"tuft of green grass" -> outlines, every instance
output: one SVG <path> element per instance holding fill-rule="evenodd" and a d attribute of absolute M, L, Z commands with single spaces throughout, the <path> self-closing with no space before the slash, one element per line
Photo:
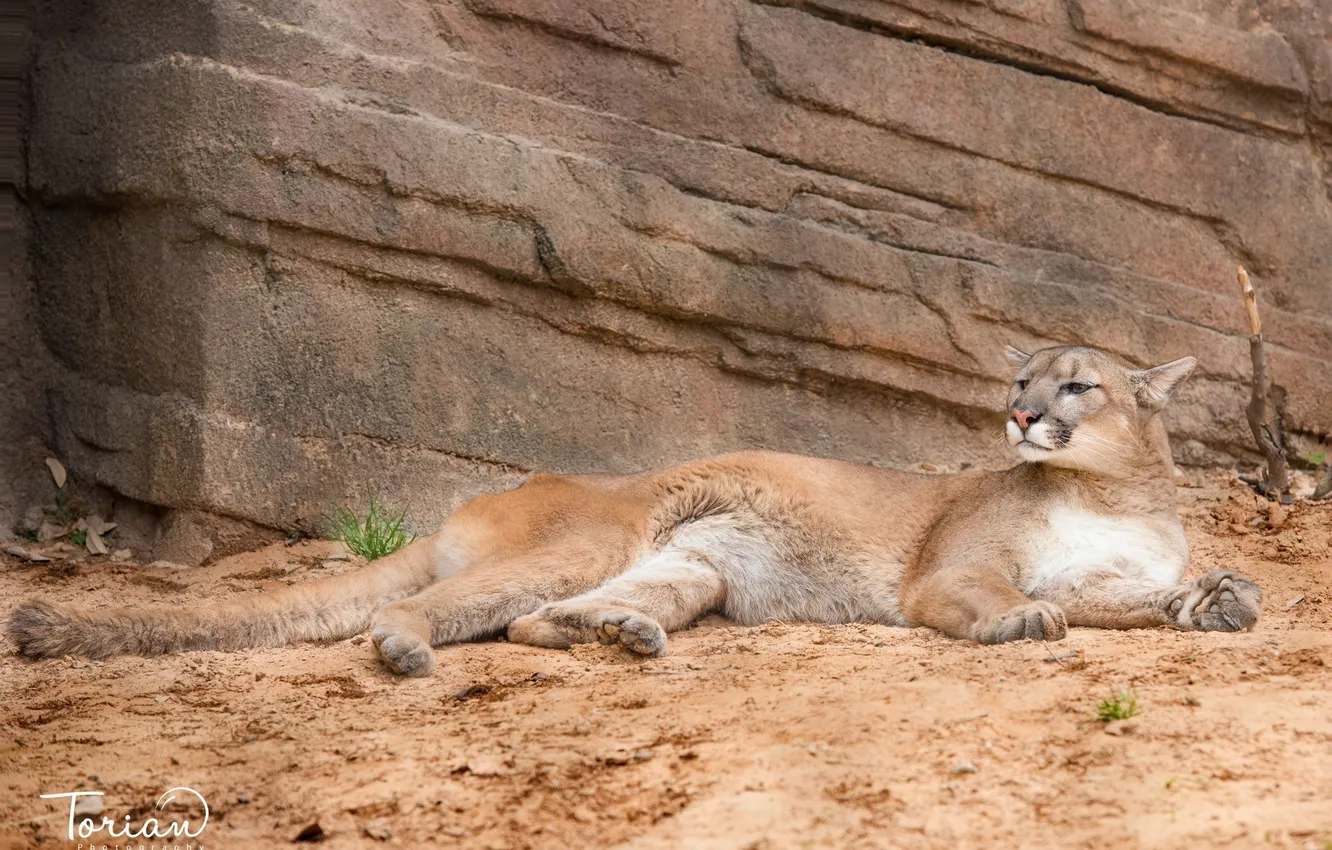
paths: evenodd
<path fill-rule="evenodd" d="M 1312 465 L 1317 466 L 1321 466 L 1327 459 L 1327 452 L 1310 452 L 1305 455 L 1305 459 Z"/>
<path fill-rule="evenodd" d="M 1137 694 L 1131 689 L 1112 694 L 1106 699 L 1099 702 L 1095 708 L 1096 719 L 1101 722 L 1106 723 L 1116 720 L 1123 720 L 1136 716 L 1139 712 L 1138 699 Z"/>
<path fill-rule="evenodd" d="M 396 514 L 372 498 L 364 518 L 345 506 L 328 520 L 332 528 L 333 538 L 343 543 L 349 551 L 371 561 L 387 556 L 416 539 L 415 534 L 409 533 L 405 527 L 406 509 Z"/>
<path fill-rule="evenodd" d="M 11 530 L 15 536 L 27 542 L 32 543 L 43 542 L 38 531 L 39 530 L 24 527 L 20 525 L 15 525 Z"/>
<path fill-rule="evenodd" d="M 68 500 L 68 494 L 62 490 L 56 493 L 55 498 L 55 504 L 54 508 L 47 508 L 43 509 L 43 513 L 50 518 L 55 525 L 60 526 L 67 526 L 71 524 L 72 520 L 71 512 Z"/>
<path fill-rule="evenodd" d="M 74 530 L 69 533 L 70 542 L 77 546 L 82 547 L 86 545 L 87 537 L 87 530 L 80 529 L 78 530 Z"/>

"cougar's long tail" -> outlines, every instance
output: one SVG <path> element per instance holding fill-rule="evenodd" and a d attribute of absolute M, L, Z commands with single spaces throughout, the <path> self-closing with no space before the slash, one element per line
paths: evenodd
<path fill-rule="evenodd" d="M 373 611 L 382 604 L 415 594 L 435 580 L 435 536 L 413 542 L 397 552 L 355 572 L 205 607 L 181 608 L 120 608 L 89 610 L 37 601 L 26 601 L 13 612 L 8 627 L 21 655 L 36 658 L 78 655 L 99 658 L 120 654 L 154 655 L 190 650 L 233 650 L 251 647 L 276 646 L 298 641 L 326 641 L 347 638 L 368 628 Z"/>

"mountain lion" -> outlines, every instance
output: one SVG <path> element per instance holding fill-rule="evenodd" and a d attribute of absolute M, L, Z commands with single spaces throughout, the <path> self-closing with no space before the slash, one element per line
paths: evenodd
<path fill-rule="evenodd" d="M 773 620 L 930 626 L 956 638 L 991 644 L 1023 639 L 1060 640 L 1070 625 L 1122 629 L 1166 625 L 1184 629 L 1234 631 L 1252 628 L 1259 615 L 1260 588 L 1236 573 L 1219 569 L 1182 584 L 1189 552 L 1174 504 L 1173 464 L 1159 411 L 1196 362 L 1189 357 L 1147 370 L 1132 370 L 1101 350 L 1060 346 L 1028 355 L 1010 347 L 1006 354 L 1019 370 L 1008 396 L 1007 438 L 1024 462 L 1005 470 L 933 475 L 888 471 L 827 459 L 751 451 L 630 475 L 535 475 L 514 491 L 478 497 L 459 508 L 438 533 L 354 573 L 200 608 L 85 610 L 31 600 L 14 611 L 9 627 L 22 655 L 34 657 L 236 649 L 348 638 L 368 628 L 383 662 L 395 673 L 422 677 L 433 672 L 436 646 L 507 633 L 508 640 L 555 649 L 598 640 L 645 655 L 661 655 L 670 633 L 713 611 L 746 625 Z"/>

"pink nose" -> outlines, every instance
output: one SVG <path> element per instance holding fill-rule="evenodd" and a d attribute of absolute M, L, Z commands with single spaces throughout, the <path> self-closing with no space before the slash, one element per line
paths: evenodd
<path fill-rule="evenodd" d="M 1040 415 L 1030 411 L 1021 410 L 1013 412 L 1013 418 L 1024 432 L 1031 424 L 1039 419 Z"/>

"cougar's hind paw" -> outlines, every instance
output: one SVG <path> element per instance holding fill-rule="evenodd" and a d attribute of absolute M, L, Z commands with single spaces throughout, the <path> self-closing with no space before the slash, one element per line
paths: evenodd
<path fill-rule="evenodd" d="M 376 627 L 372 632 L 371 637 L 385 665 L 394 673 L 412 677 L 424 677 L 432 674 L 436 663 L 433 649 L 427 642 L 414 632 L 385 625 Z"/>

